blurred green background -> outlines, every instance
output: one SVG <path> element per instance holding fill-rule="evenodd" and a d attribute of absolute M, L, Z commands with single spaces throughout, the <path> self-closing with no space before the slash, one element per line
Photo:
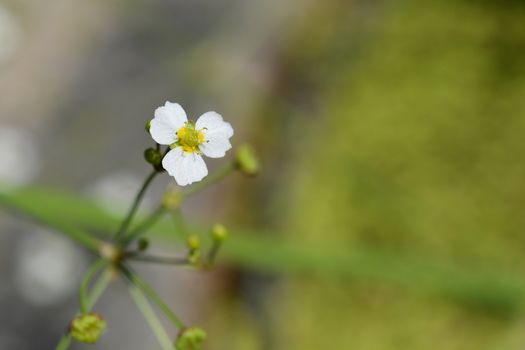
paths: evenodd
<path fill-rule="evenodd" d="M 55 0 L 46 4 L 35 1 L 7 2 L 6 8 L 18 19 L 29 43 L 21 42 L 1 69 L 0 119 L 25 128 L 39 136 L 42 164 L 37 177 L 26 183 L 66 188 L 77 192 L 98 175 L 124 167 L 147 174 L 139 155 L 150 141 L 141 128 L 155 107 L 167 100 L 180 102 L 191 115 L 215 109 L 235 126 L 234 146 L 248 140 L 261 155 L 263 173 L 253 180 L 234 177 L 192 199 L 184 210 L 194 223 L 205 224 L 220 220 L 232 227 L 232 239 L 225 248 L 221 267 L 206 278 L 206 304 L 192 313 L 209 334 L 206 350 L 312 349 L 522 349 L 525 345 L 525 235 L 525 161 L 525 3 L 517 0 L 365 1 L 332 0 L 256 1 L 117 1 L 85 3 Z M 50 198 L 22 190 L 11 192 L 3 202 L 26 208 L 37 203 L 54 207 Z M 0 326 L 11 333 L 10 320 L 0 320 Z M 44 335 L 57 336 L 61 328 L 54 328 Z"/>

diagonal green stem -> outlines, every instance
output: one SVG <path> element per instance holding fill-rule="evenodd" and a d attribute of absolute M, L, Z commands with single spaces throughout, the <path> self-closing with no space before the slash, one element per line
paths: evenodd
<path fill-rule="evenodd" d="M 89 308 L 89 297 L 87 291 L 89 284 L 96 274 L 99 271 L 108 263 L 103 259 L 99 259 L 91 265 L 85 274 L 81 283 L 80 288 L 79 294 L 80 302 L 80 309 L 81 313 L 87 313 Z"/>
<path fill-rule="evenodd" d="M 95 304 L 103 293 L 111 281 L 113 277 L 113 272 L 108 269 L 98 278 L 93 287 L 86 303 L 87 308 L 87 312 L 92 309 Z M 64 350 L 68 349 L 71 342 L 71 337 L 68 331 L 62 335 L 55 349 L 56 350 Z"/>
<path fill-rule="evenodd" d="M 125 237 L 123 241 L 123 245 L 127 245 L 136 238 L 137 238 L 144 233 L 152 226 L 166 213 L 166 208 L 161 204 L 156 210 L 152 212 L 148 218 L 147 218 L 140 224 L 135 228 Z"/>
<path fill-rule="evenodd" d="M 139 288 L 144 292 L 153 303 L 155 303 L 168 318 L 177 328 L 181 329 L 185 327 L 184 323 L 180 320 L 170 308 L 152 288 L 127 266 L 122 265 L 121 269 L 124 275 L 131 283 Z"/>
<path fill-rule="evenodd" d="M 182 197 L 183 199 L 220 180 L 232 173 L 235 169 L 234 163 L 230 163 L 215 172 L 200 182 L 194 185 L 182 193 Z M 138 237 L 152 226 L 166 213 L 166 209 L 161 205 L 146 219 L 123 239 L 122 245 L 127 245 L 134 239 Z M 130 223 L 132 218 L 135 213 L 141 198 L 147 187 L 156 173 L 155 170 L 146 180 L 142 188 L 137 197 L 133 206 L 118 232 L 115 239 L 118 240 L 125 232 Z"/>
<path fill-rule="evenodd" d="M 129 211 L 114 237 L 114 241 L 118 241 L 126 231 L 128 228 L 139 206 L 148 187 L 152 181 L 158 173 L 158 171 L 154 169 L 150 174 L 145 180 L 141 188 L 137 194 L 133 203 Z"/>
<path fill-rule="evenodd" d="M 166 332 L 147 299 L 141 290 L 135 285 L 129 285 L 129 291 L 131 296 L 138 308 L 141 312 L 151 328 L 163 350 L 173 350 L 174 348 L 172 341 Z"/>
<path fill-rule="evenodd" d="M 182 193 L 184 198 L 193 194 L 214 183 L 219 181 L 232 173 L 235 169 L 235 165 L 232 161 L 232 163 L 227 164 L 210 175 L 201 181 L 197 183 L 190 187 Z"/>
<path fill-rule="evenodd" d="M 215 263 L 217 255 L 219 251 L 221 246 L 222 246 L 222 242 L 221 242 L 214 240 L 210 249 L 208 253 L 207 266 L 210 267 Z"/>
<path fill-rule="evenodd" d="M 68 333 L 66 333 L 60 338 L 59 342 L 56 347 L 55 350 L 67 350 L 69 347 L 71 342 L 71 338 Z"/>
<path fill-rule="evenodd" d="M 130 260 L 142 262 L 147 262 L 163 264 L 176 265 L 188 265 L 188 257 L 171 257 L 161 256 L 147 255 L 143 254 L 141 255 L 131 255 L 127 258 Z"/>

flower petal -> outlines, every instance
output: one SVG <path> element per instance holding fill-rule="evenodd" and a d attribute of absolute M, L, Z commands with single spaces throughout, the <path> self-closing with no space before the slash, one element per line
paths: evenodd
<path fill-rule="evenodd" d="M 231 145 L 228 139 L 233 136 L 234 132 L 230 124 L 224 121 L 221 115 L 215 112 L 207 112 L 198 119 L 195 126 L 197 130 L 202 130 L 206 142 L 200 145 L 200 150 L 207 156 L 211 158 L 219 158 L 224 156 L 226 151 L 230 149 Z"/>
<path fill-rule="evenodd" d="M 224 121 L 221 115 L 213 111 L 205 113 L 199 117 L 197 121 L 195 126 L 197 130 L 204 129 L 209 133 L 218 133 L 222 134 L 226 138 L 232 137 L 234 133 L 233 129 L 230 124 Z"/>
<path fill-rule="evenodd" d="M 184 152 L 181 147 L 176 147 L 167 153 L 162 162 L 162 164 L 169 174 L 174 177 L 178 185 L 185 186 L 203 179 L 208 173 L 206 165 L 202 157 L 195 153 Z"/>
<path fill-rule="evenodd" d="M 228 139 L 221 136 L 208 135 L 204 134 L 206 141 L 199 146 L 199 150 L 205 155 L 211 158 L 220 158 L 225 156 L 226 151 L 232 148 L 232 146 Z"/>
<path fill-rule="evenodd" d="M 182 127 L 187 120 L 186 114 L 182 107 L 178 104 L 167 101 L 164 106 L 159 107 L 155 110 L 154 119 L 151 120 L 150 125 L 150 133 L 153 139 L 158 143 L 164 145 L 169 145 L 177 141 L 176 132 Z"/>

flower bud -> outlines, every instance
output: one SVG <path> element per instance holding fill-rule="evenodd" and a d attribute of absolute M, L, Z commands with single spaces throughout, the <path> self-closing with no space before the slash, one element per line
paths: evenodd
<path fill-rule="evenodd" d="M 200 265 L 201 259 L 201 251 L 197 249 L 197 250 L 191 250 L 187 258 L 188 263 L 192 266 L 197 267 Z"/>
<path fill-rule="evenodd" d="M 213 239 L 218 242 L 222 242 L 227 238 L 228 234 L 228 232 L 224 225 L 220 224 L 215 224 L 212 228 L 211 234 Z"/>
<path fill-rule="evenodd" d="M 148 120 L 145 125 L 145 129 L 147 133 L 148 131 L 148 134 L 150 130 L 150 126 L 151 122 L 152 121 Z"/>
<path fill-rule="evenodd" d="M 79 342 L 86 343 L 96 343 L 105 330 L 106 328 L 107 322 L 101 318 L 97 313 L 93 313 L 79 315 L 71 321 L 70 326 L 70 334 L 72 338 Z"/>
<path fill-rule="evenodd" d="M 239 147 L 235 157 L 236 167 L 241 171 L 247 175 L 253 176 L 257 174 L 260 168 L 259 161 L 253 150 L 251 146 L 246 144 Z"/>
<path fill-rule="evenodd" d="M 137 247 L 139 251 L 145 251 L 149 246 L 149 240 L 146 238 L 140 238 L 137 243 Z"/>
<path fill-rule="evenodd" d="M 186 243 L 189 249 L 193 251 L 194 250 L 198 250 L 200 247 L 200 240 L 198 236 L 194 235 L 189 235 L 191 236 L 188 236 Z"/>
<path fill-rule="evenodd" d="M 186 243 L 189 250 L 188 257 L 187 257 L 189 264 L 195 266 L 199 265 L 199 264 L 201 260 L 200 244 L 200 240 L 198 236 L 194 235 L 190 235 L 187 239 Z"/>
<path fill-rule="evenodd" d="M 162 161 L 162 156 L 159 151 L 153 148 L 149 148 L 144 151 L 144 157 L 147 162 L 155 167 L 160 165 Z"/>
<path fill-rule="evenodd" d="M 171 211 L 175 210 L 179 208 L 182 202 L 183 198 L 182 193 L 174 187 L 171 187 L 167 189 L 163 195 L 162 200 L 162 204 L 167 210 L 171 210 Z"/>
<path fill-rule="evenodd" d="M 207 336 L 205 332 L 201 329 L 196 327 L 187 328 L 182 330 L 179 334 L 175 342 L 175 346 L 177 350 L 198 350 L 202 349 L 202 345 L 205 340 Z"/>

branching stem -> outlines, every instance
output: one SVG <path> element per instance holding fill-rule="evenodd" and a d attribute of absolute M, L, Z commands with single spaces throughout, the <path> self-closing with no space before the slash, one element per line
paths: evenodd
<path fill-rule="evenodd" d="M 167 317 L 177 328 L 181 329 L 185 327 L 184 323 L 180 320 L 170 308 L 164 302 L 158 294 L 144 281 L 127 266 L 121 264 L 121 269 L 123 274 L 131 283 L 139 288 L 152 302 L 156 304 Z"/>
<path fill-rule="evenodd" d="M 135 285 L 131 284 L 129 287 L 129 291 L 131 296 L 138 308 L 141 312 L 155 335 L 157 339 L 163 350 L 173 350 L 173 346 L 172 342 L 155 313 L 141 289 Z"/>
<path fill-rule="evenodd" d="M 147 231 L 151 227 L 167 212 L 163 205 L 161 205 L 156 209 L 140 224 L 135 228 L 124 238 L 123 245 L 125 246 L 127 245 L 136 238 L 137 238 Z"/>
<path fill-rule="evenodd" d="M 188 258 L 186 257 L 168 257 L 164 256 L 144 255 L 132 255 L 127 258 L 130 260 L 142 262 L 147 262 L 163 264 L 176 265 L 188 265 Z"/>
<path fill-rule="evenodd" d="M 85 274 L 80 285 L 79 297 L 80 299 L 80 313 L 87 313 L 89 308 L 89 301 L 88 290 L 89 284 L 96 274 L 99 271 L 108 263 L 103 259 L 99 259 L 91 265 Z"/>
<path fill-rule="evenodd" d="M 158 173 L 158 171 L 154 169 L 150 174 L 145 180 L 141 188 L 137 194 L 133 203 L 129 211 L 118 230 L 114 237 L 114 241 L 118 241 L 125 233 L 129 226 L 139 206 L 148 187 L 152 181 Z"/>
<path fill-rule="evenodd" d="M 87 305 L 86 312 L 89 312 L 93 307 L 105 290 L 111 281 L 113 277 L 113 272 L 108 269 L 98 278 L 94 285 L 88 298 L 86 303 Z M 55 348 L 55 350 L 67 350 L 71 342 L 71 337 L 68 330 L 62 336 L 59 341 L 59 342 Z"/>

